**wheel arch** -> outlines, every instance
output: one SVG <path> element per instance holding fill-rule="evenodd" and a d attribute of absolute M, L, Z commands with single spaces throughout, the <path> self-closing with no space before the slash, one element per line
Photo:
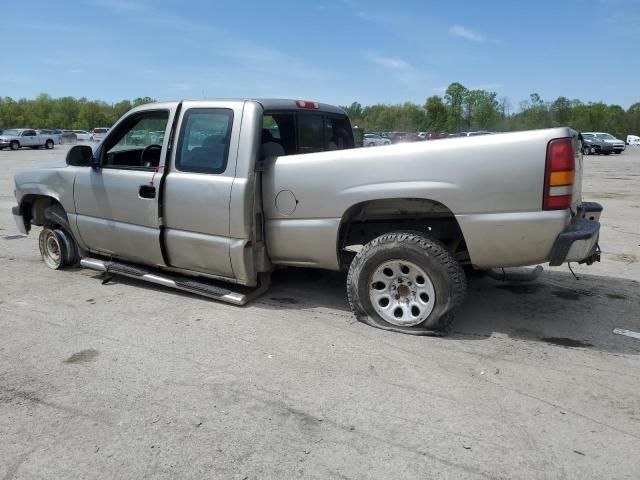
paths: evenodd
<path fill-rule="evenodd" d="M 45 217 L 45 213 L 48 208 L 57 205 L 64 213 L 64 208 L 58 198 L 52 195 L 31 193 L 23 196 L 19 204 L 21 213 L 23 217 L 25 226 L 29 232 L 31 225 L 43 226 L 47 220 Z M 65 214 L 65 224 L 56 223 L 68 229 L 70 228 Z"/>
<path fill-rule="evenodd" d="M 440 241 L 463 262 L 468 259 L 468 254 L 463 233 L 454 213 L 444 204 L 436 200 L 425 198 L 417 198 L 397 197 L 362 201 L 351 206 L 343 213 L 338 230 L 336 249 L 339 261 L 341 265 L 349 264 L 355 253 L 347 251 L 348 247 L 356 245 L 363 245 L 380 235 L 394 231 L 403 230 L 419 231 Z"/>

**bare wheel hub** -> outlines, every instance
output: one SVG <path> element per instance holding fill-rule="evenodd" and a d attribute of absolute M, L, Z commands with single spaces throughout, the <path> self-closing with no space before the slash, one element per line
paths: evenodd
<path fill-rule="evenodd" d="M 412 326 L 420 324 L 427 319 L 433 310 L 436 300 L 435 291 L 432 281 L 423 268 L 412 262 L 401 260 L 391 260 L 381 264 L 376 268 L 371 276 L 369 284 L 369 294 L 372 305 L 376 311 L 386 322 L 398 326 Z"/>

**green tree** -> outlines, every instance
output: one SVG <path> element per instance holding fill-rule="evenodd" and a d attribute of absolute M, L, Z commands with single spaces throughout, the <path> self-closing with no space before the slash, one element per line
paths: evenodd
<path fill-rule="evenodd" d="M 424 107 L 426 111 L 427 123 L 427 130 L 437 132 L 442 132 L 446 130 L 448 121 L 447 108 L 443 102 L 442 98 L 439 96 L 432 96 L 426 99 Z"/>
<path fill-rule="evenodd" d="M 445 93 L 445 102 L 447 106 L 448 116 L 448 125 L 449 131 L 454 132 L 461 130 L 464 124 L 463 117 L 463 113 L 465 102 L 465 97 L 467 93 L 467 89 L 462 84 L 455 82 L 449 85 Z"/>

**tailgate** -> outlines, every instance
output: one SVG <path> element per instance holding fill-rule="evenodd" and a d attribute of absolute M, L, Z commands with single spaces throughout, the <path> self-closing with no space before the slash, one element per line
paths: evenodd
<path fill-rule="evenodd" d="M 582 186 L 583 164 L 583 158 L 581 144 L 581 138 L 577 132 L 572 130 L 574 152 L 575 158 L 575 178 L 572 193 L 572 203 L 571 210 L 575 213 L 577 213 L 577 208 L 582 202 L 582 197 L 581 193 Z"/>

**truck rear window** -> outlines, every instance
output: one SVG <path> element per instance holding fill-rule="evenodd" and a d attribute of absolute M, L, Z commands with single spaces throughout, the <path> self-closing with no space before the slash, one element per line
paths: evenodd
<path fill-rule="evenodd" d="M 279 143 L 284 149 L 287 155 L 310 153 L 331 150 L 337 150 L 355 147 L 352 130 L 348 118 L 343 115 L 321 112 L 305 112 L 277 113 L 265 113 L 263 117 L 262 134 L 262 143 L 271 142 Z"/>

